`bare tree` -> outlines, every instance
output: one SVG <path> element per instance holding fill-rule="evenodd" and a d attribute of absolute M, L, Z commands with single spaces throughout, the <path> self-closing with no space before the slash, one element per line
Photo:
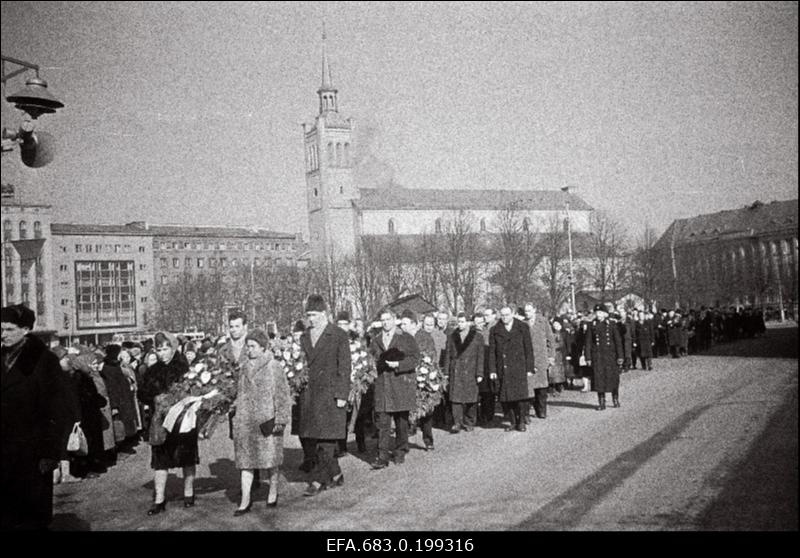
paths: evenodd
<path fill-rule="evenodd" d="M 443 252 L 441 235 L 436 235 L 425 232 L 420 237 L 417 249 L 411 258 L 413 264 L 411 268 L 414 273 L 412 283 L 414 290 L 419 291 L 423 298 L 438 306 L 439 300 L 442 293 L 442 276 Z"/>
<path fill-rule="evenodd" d="M 558 312 L 561 305 L 567 298 L 570 290 L 569 281 L 569 271 L 567 258 L 568 254 L 568 244 L 567 233 L 559 216 L 554 216 L 548 221 L 545 231 L 542 235 L 541 246 L 543 258 L 543 272 L 540 277 L 547 293 L 547 302 L 546 306 L 551 316 L 555 316 Z"/>
<path fill-rule="evenodd" d="M 441 281 L 444 295 L 452 312 L 455 313 L 462 309 L 467 312 L 472 312 L 475 306 L 479 283 L 484 265 L 484 258 L 478 244 L 478 235 L 473 230 L 474 219 L 471 213 L 461 210 L 455 215 L 445 221 L 443 228 L 444 234 L 442 254 Z"/>
<path fill-rule="evenodd" d="M 383 303 L 384 279 L 376 263 L 381 247 L 374 241 L 362 238 L 357 245 L 351 261 L 350 269 L 351 273 L 350 283 L 357 310 L 365 320 L 369 320 Z"/>
<path fill-rule="evenodd" d="M 601 297 L 605 299 L 609 290 L 612 297 L 616 299 L 624 285 L 627 272 L 626 249 L 627 235 L 622 225 L 612 219 L 604 212 L 594 211 L 590 218 L 590 234 L 592 239 L 593 273 L 594 285 L 600 292 Z"/>
<path fill-rule="evenodd" d="M 542 258 L 538 239 L 534 230 L 526 216 L 521 212 L 517 203 L 513 203 L 499 213 L 495 225 L 499 238 L 499 256 L 494 272 L 490 277 L 490 282 L 501 287 L 503 302 L 519 302 L 525 300 L 532 300 L 535 291 L 534 284 L 535 271 Z"/>
<path fill-rule="evenodd" d="M 386 294 L 389 300 L 393 300 L 403 295 L 407 290 L 409 286 L 409 271 L 408 271 L 410 259 L 400 237 L 396 235 L 390 235 L 382 240 L 380 253 L 376 257 L 375 261 L 382 276 Z"/>

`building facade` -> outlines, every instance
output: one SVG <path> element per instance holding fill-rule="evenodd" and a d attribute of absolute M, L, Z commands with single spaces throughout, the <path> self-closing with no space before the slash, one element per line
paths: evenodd
<path fill-rule="evenodd" d="M 676 304 L 689 308 L 703 305 L 719 307 L 741 306 L 778 310 L 782 308 L 792 316 L 797 317 L 798 292 L 798 199 L 767 203 L 757 202 L 740 209 L 723 211 L 674 221 L 656 244 L 661 263 L 662 292 L 670 294 Z"/>

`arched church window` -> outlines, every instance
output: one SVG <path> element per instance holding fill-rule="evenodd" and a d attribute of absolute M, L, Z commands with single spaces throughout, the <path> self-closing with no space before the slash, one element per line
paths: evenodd
<path fill-rule="evenodd" d="M 337 143 L 336 146 L 336 162 L 337 166 L 344 166 L 342 147 L 342 143 Z"/>
<path fill-rule="evenodd" d="M 34 238 L 42 238 L 42 229 L 41 222 L 39 221 L 35 221 L 34 224 Z"/>
<path fill-rule="evenodd" d="M 6 240 L 10 240 L 10 239 L 12 235 L 12 223 L 10 219 L 5 219 L 3 222 L 3 235 Z"/>
<path fill-rule="evenodd" d="M 339 189 L 340 194 L 341 194 L 345 193 L 343 191 L 343 186 L 340 186 Z"/>
<path fill-rule="evenodd" d="M 25 220 L 19 222 L 19 238 L 22 239 L 26 239 L 27 237 L 27 224 Z"/>
<path fill-rule="evenodd" d="M 486 223 L 485 218 L 482 218 L 480 221 L 480 231 L 482 232 L 486 232 Z"/>
<path fill-rule="evenodd" d="M 395 223 L 393 219 L 389 219 L 388 224 L 388 233 L 390 234 L 394 234 L 395 232 Z"/>
<path fill-rule="evenodd" d="M 530 220 L 528 217 L 524 217 L 522 225 L 523 231 L 528 232 L 529 232 L 530 228 Z"/>
<path fill-rule="evenodd" d="M 314 188 L 314 197 L 318 197 L 318 189 L 316 188 Z"/>
<path fill-rule="evenodd" d="M 442 225 L 441 218 L 437 218 L 435 222 L 435 232 L 437 233 L 441 233 L 442 231 Z"/>
<path fill-rule="evenodd" d="M 349 166 L 350 164 L 350 146 L 349 142 L 345 142 L 347 143 L 344 143 L 344 162 L 345 166 Z"/>
<path fill-rule="evenodd" d="M 335 158 L 334 145 L 331 141 L 327 145 L 328 165 L 330 166 L 334 166 L 335 164 Z"/>

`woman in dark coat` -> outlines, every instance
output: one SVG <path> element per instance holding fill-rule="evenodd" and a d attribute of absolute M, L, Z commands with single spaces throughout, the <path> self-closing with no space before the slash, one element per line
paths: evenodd
<path fill-rule="evenodd" d="M 590 358 L 590 354 L 585 351 L 586 340 L 589 334 L 589 329 L 592 321 L 585 317 L 578 322 L 574 336 L 574 342 L 572 356 L 572 361 L 577 377 L 583 378 L 583 383 L 582 392 L 589 392 L 591 389 L 591 382 L 593 375 L 592 367 L 585 363 Z"/>
<path fill-rule="evenodd" d="M 526 431 L 523 402 L 528 399 L 528 373 L 532 374 L 534 358 L 529 327 L 523 322 L 514 318 L 513 311 L 508 305 L 500 310 L 501 321 L 492 328 L 490 336 L 489 359 L 490 379 L 500 379 L 499 400 L 506 405 L 511 425 L 506 430 Z"/>
<path fill-rule="evenodd" d="M 103 462 L 104 451 L 103 433 L 104 427 L 111 427 L 104 424 L 105 420 L 101 411 L 107 404 L 107 399 L 99 393 L 93 377 L 92 363 L 94 356 L 85 353 L 73 356 L 70 360 L 72 384 L 78 398 L 80 409 L 80 423 L 86 439 L 89 453 L 84 457 L 72 457 L 71 471 L 78 476 L 83 476 L 88 473 L 98 473 L 105 472 L 106 468 Z"/>
<path fill-rule="evenodd" d="M 445 359 L 449 377 L 449 391 L 454 423 L 451 432 L 458 433 L 462 428 L 468 431 L 472 431 L 476 421 L 476 406 L 478 399 L 478 385 L 483 379 L 484 367 L 483 363 L 484 355 L 484 348 L 483 337 L 475 329 L 470 327 L 465 314 L 460 312 L 457 317 L 457 328 L 447 337 L 446 355 Z"/>
<path fill-rule="evenodd" d="M 550 370 L 549 379 L 550 386 L 558 392 L 562 391 L 567 378 L 566 374 L 566 370 L 570 368 L 568 358 L 570 349 L 567 339 L 566 333 L 562 326 L 561 320 L 555 319 L 552 326 L 553 330 L 554 362 Z"/>
<path fill-rule="evenodd" d="M 145 373 L 139 394 L 143 402 L 153 410 L 148 439 L 152 447 L 151 468 L 155 470 L 154 478 L 155 492 L 154 502 L 147 515 L 154 515 L 165 511 L 165 489 L 169 469 L 180 467 L 183 469 L 184 485 L 184 507 L 189 508 L 195 506 L 194 489 L 194 480 L 196 473 L 196 466 L 199 462 L 198 433 L 196 428 L 184 433 L 177 432 L 177 427 L 164 435 L 163 422 L 171 402 L 166 395 L 174 384 L 180 382 L 188 371 L 188 364 L 177 354 L 178 342 L 172 333 L 158 332 L 154 339 L 154 344 L 159 361 Z"/>
<path fill-rule="evenodd" d="M 115 432 L 116 443 L 122 443 L 125 439 L 135 436 L 137 432 L 136 423 L 136 403 L 131 383 L 121 368 L 118 358 L 121 349 L 119 345 L 111 344 L 106 347 L 106 356 L 103 361 L 101 373 L 109 392 L 114 419 L 122 422 L 124 431 Z"/>

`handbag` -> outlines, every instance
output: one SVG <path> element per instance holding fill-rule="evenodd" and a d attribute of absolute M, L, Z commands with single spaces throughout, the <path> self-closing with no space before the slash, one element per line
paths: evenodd
<path fill-rule="evenodd" d="M 273 435 L 273 431 L 275 426 L 275 419 L 274 417 L 260 424 L 259 428 L 262 434 L 266 437 Z"/>
<path fill-rule="evenodd" d="M 126 430 L 124 424 L 120 419 L 115 416 L 113 419 L 113 430 L 115 441 L 118 443 L 125 440 L 126 436 Z"/>
<path fill-rule="evenodd" d="M 72 453 L 78 456 L 84 456 L 88 455 L 88 443 L 80 425 L 80 422 L 76 422 L 73 427 L 69 436 L 67 444 L 67 452 Z"/>

